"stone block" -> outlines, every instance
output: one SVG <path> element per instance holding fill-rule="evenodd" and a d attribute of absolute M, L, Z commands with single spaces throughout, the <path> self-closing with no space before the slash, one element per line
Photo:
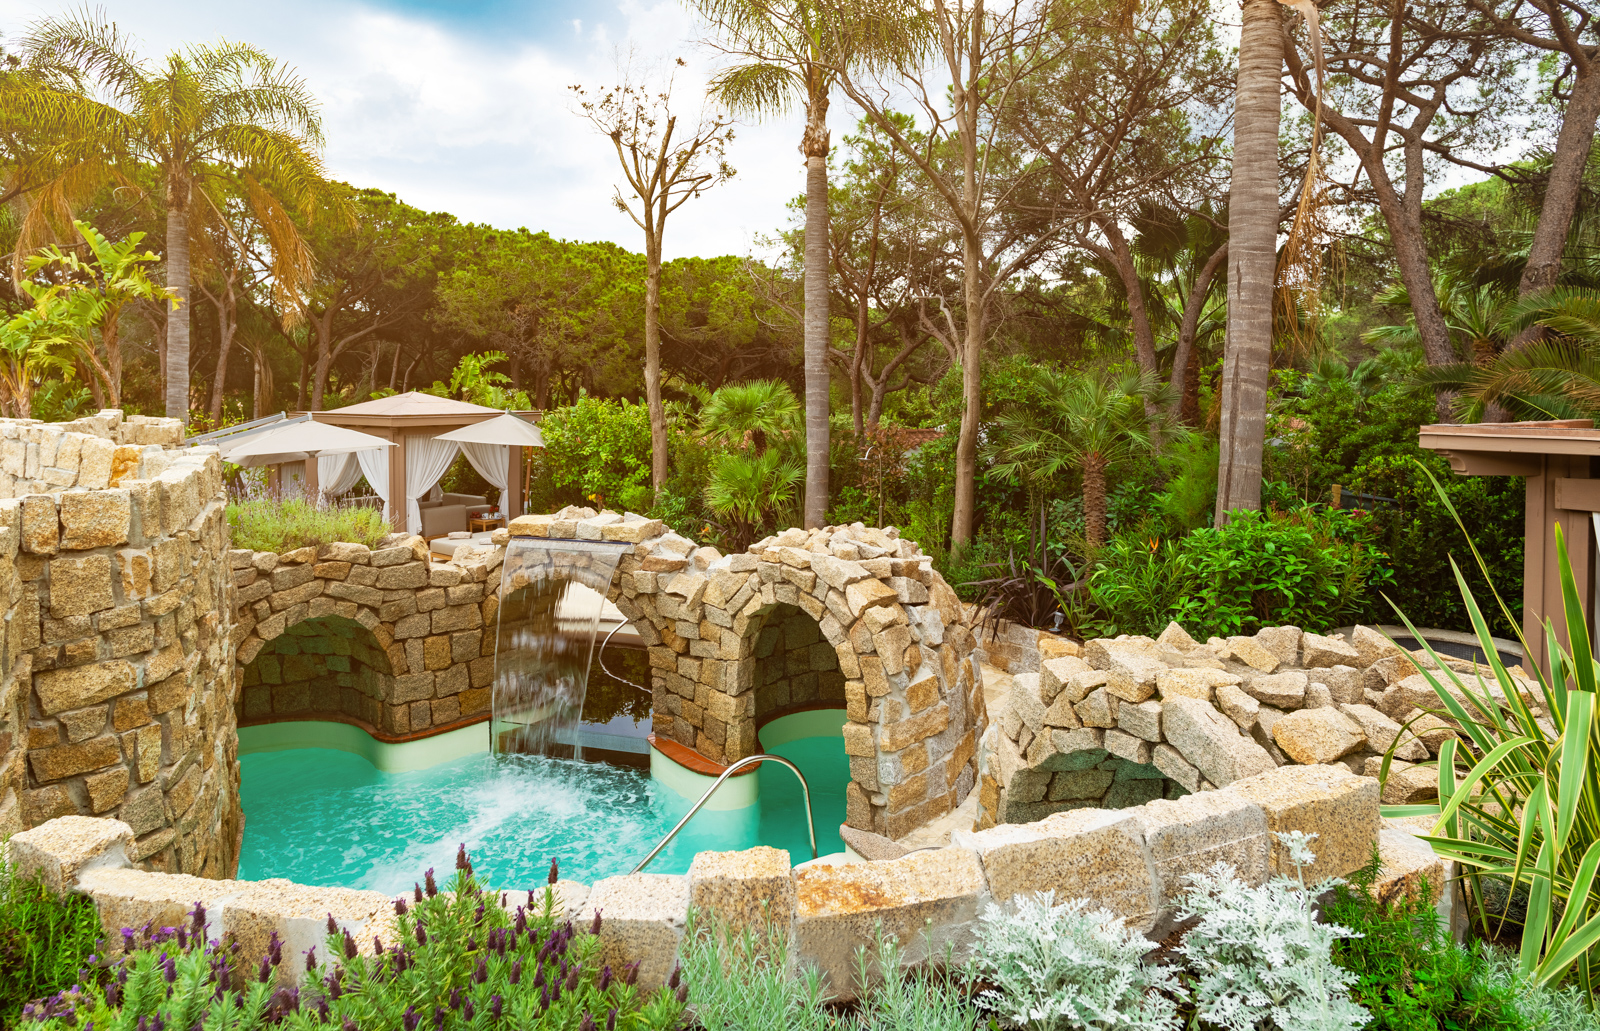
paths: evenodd
<path fill-rule="evenodd" d="M 64 549 L 85 550 L 98 547 L 119 545 L 127 542 L 131 516 L 131 500 L 128 490 L 109 490 L 90 492 L 69 492 L 61 496 L 60 518 L 62 528 L 60 547 Z"/>
<path fill-rule="evenodd" d="M 1339 637 L 1325 636 L 1306 632 L 1302 641 L 1302 665 L 1308 668 L 1329 667 L 1337 665 L 1356 666 L 1361 660 L 1361 656 L 1357 649 Z"/>
<path fill-rule="evenodd" d="M 34 494 L 22 498 L 21 532 L 20 545 L 23 551 L 38 555 L 55 555 L 59 546 L 59 529 L 57 503 L 54 496 L 46 494 Z"/>
<path fill-rule="evenodd" d="M 1154 657 L 1155 641 L 1144 637 L 1130 637 L 1114 639 L 1097 638 L 1085 643 L 1083 658 L 1095 670 L 1109 671 L 1114 663 L 1118 661 Z"/>
<path fill-rule="evenodd" d="M 1198 791 L 1201 778 L 1198 769 L 1191 764 L 1170 744 L 1163 743 L 1155 746 L 1152 751 L 1152 764 L 1166 776 L 1191 792 Z"/>
<path fill-rule="evenodd" d="M 1403 650 L 1378 631 L 1368 626 L 1356 625 L 1352 632 L 1348 643 L 1356 650 L 1358 660 L 1350 665 L 1365 669 L 1383 659 L 1393 657 L 1409 658 Z"/>
<path fill-rule="evenodd" d="M 129 662 L 117 660 L 67 668 L 42 671 L 34 675 L 34 687 L 39 696 L 42 713 L 49 715 L 94 704 L 133 691 L 137 676 L 133 666 Z"/>
<path fill-rule="evenodd" d="M 1385 752 L 1400 738 L 1394 752 L 1395 757 L 1407 761 L 1418 762 L 1425 761 L 1429 754 L 1427 747 L 1408 730 L 1402 734 L 1401 725 L 1373 707 L 1362 704 L 1346 704 L 1338 706 L 1341 712 L 1359 725 L 1365 737 L 1368 748 L 1379 753 Z"/>
<path fill-rule="evenodd" d="M 689 878 L 682 876 L 642 874 L 600 879 L 593 885 L 584 908 L 586 915 L 599 910 L 602 917 L 600 936 L 602 961 L 617 971 L 629 963 L 639 962 L 637 983 L 643 991 L 649 991 L 665 983 L 672 971 L 683 932 L 690 897 Z"/>
<path fill-rule="evenodd" d="M 1217 689 L 1216 699 L 1218 708 L 1243 730 L 1247 732 L 1255 725 L 1261 704 L 1258 700 L 1252 697 L 1241 688 L 1233 685 L 1225 685 Z"/>
<path fill-rule="evenodd" d="M 91 555 L 80 558 L 57 558 L 50 563 L 50 612 L 55 619 L 73 615 L 90 614 L 114 607 L 111 558 L 106 555 Z"/>
<path fill-rule="evenodd" d="M 1275 768 L 1272 757 L 1258 744 L 1241 734 L 1233 722 L 1209 704 L 1197 699 L 1174 697 L 1163 702 L 1163 737 L 1212 784 L 1220 786 Z"/>
<path fill-rule="evenodd" d="M 1304 672 L 1292 670 L 1273 675 L 1255 677 L 1248 684 L 1242 685 L 1245 691 L 1260 702 L 1281 709 L 1297 709 L 1303 705 L 1309 680 Z"/>
<path fill-rule="evenodd" d="M 852 618 L 860 618 L 867 608 L 898 604 L 898 596 L 894 590 L 880 581 L 873 579 L 849 584 L 845 589 L 846 602 Z"/>
<path fill-rule="evenodd" d="M 123 821 L 79 816 L 60 816 L 33 828 L 13 834 L 7 843 L 8 857 L 16 877 L 38 880 L 45 886 L 58 893 L 63 893 L 77 885 L 79 878 L 92 871 L 123 868 L 128 865 L 127 853 L 133 838 L 131 830 Z"/>
<path fill-rule="evenodd" d="M 1363 675 L 1360 669 L 1344 665 L 1336 665 L 1318 669 L 1307 676 L 1314 683 L 1322 683 L 1327 687 L 1335 704 L 1353 704 L 1363 701 Z"/>
<path fill-rule="evenodd" d="M 1106 731 L 1104 740 L 1106 750 L 1113 755 L 1131 762 L 1143 765 L 1151 762 L 1152 745 L 1149 741 L 1120 730 L 1112 729 Z M 1132 707 L 1124 705 L 1124 710 Z"/>
<path fill-rule="evenodd" d="M 782 849 L 760 846 L 737 852 L 699 852 L 693 859 L 688 872 L 690 903 L 697 912 L 714 917 L 723 929 L 731 933 L 752 932 L 762 934 L 768 924 L 786 934 L 794 917 L 796 894 L 788 853 Z"/>
<path fill-rule="evenodd" d="M 1303 635 L 1301 628 L 1293 626 L 1264 627 L 1254 635 L 1254 640 L 1276 656 L 1282 666 L 1292 666 L 1297 664 Z"/>
<path fill-rule="evenodd" d="M 952 843 L 978 851 L 994 900 L 1003 903 L 1017 896 L 1052 890 L 1057 899 L 1088 898 L 1123 919 L 1128 926 L 1142 933 L 1154 928 L 1160 901 L 1157 876 L 1144 842 L 1139 817 L 1122 812 L 1085 809 L 1058 813 L 1036 823 L 1005 825 L 981 831 L 952 833 Z"/>
<path fill-rule="evenodd" d="M 1075 674 L 1090 672 L 1092 668 L 1082 658 L 1074 656 L 1063 656 L 1042 661 L 1040 667 L 1040 697 L 1048 704 L 1055 702 L 1060 694 L 1067 688 Z M 1081 700 L 1081 695 L 1076 698 L 1069 698 L 1068 705 Z"/>
<path fill-rule="evenodd" d="M 1213 697 L 1215 687 L 1211 670 L 1203 669 L 1164 669 L 1156 675 L 1156 687 L 1162 699 L 1174 696 L 1190 697 L 1210 701 Z"/>
<path fill-rule="evenodd" d="M 1152 801 L 1133 809 L 1158 880 L 1161 903 L 1169 917 L 1174 915 L 1179 899 L 1189 886 L 1187 878 L 1194 873 L 1207 872 L 1217 861 L 1229 864 L 1246 884 L 1261 885 L 1268 879 L 1271 844 L 1265 813 L 1258 804 L 1224 792 L 1209 791 L 1185 796 L 1179 799 Z"/>
<path fill-rule="evenodd" d="M 1144 701 L 1155 694 L 1158 675 L 1167 671 L 1166 665 L 1152 656 L 1127 654 L 1114 657 L 1107 671 L 1106 690 L 1123 701 L 1136 704 Z"/>
<path fill-rule="evenodd" d="M 1296 762 L 1304 764 L 1330 763 L 1363 747 L 1367 742 L 1359 724 L 1352 718 L 1333 708 L 1314 708 L 1290 712 L 1276 722 L 1272 731 L 1272 738 L 1284 752 Z"/>
<path fill-rule="evenodd" d="M 1379 786 L 1375 779 L 1357 776 L 1341 765 L 1285 766 L 1233 783 L 1223 790 L 1261 806 L 1269 829 L 1274 835 L 1294 830 L 1318 835 L 1310 845 L 1318 858 L 1306 872 L 1308 882 L 1350 874 L 1367 863 L 1379 826 Z M 1295 870 L 1282 843 L 1274 838 L 1269 866 L 1272 873 L 1295 877 Z"/>
<path fill-rule="evenodd" d="M 855 977 L 855 950 L 869 942 L 877 928 L 899 940 L 903 963 L 909 966 L 943 959 L 948 949 L 957 964 L 970 958 L 978 917 L 988 900 L 983 869 L 976 854 L 967 848 L 948 847 L 881 862 L 840 864 L 810 863 L 795 870 L 796 912 L 794 923 L 794 960 L 800 967 L 813 966 L 821 973 L 833 998 L 852 1000 L 860 988 Z"/>
<path fill-rule="evenodd" d="M 1226 644 L 1229 652 L 1233 658 L 1262 673 L 1270 674 L 1277 670 L 1282 663 L 1276 654 L 1253 637 L 1234 636 L 1227 639 Z"/>
<path fill-rule="evenodd" d="M 1111 728 L 1116 726 L 1117 710 L 1121 700 L 1110 694 L 1107 688 L 1102 687 L 1093 691 L 1074 707 L 1074 711 L 1081 724 L 1086 727 Z"/>

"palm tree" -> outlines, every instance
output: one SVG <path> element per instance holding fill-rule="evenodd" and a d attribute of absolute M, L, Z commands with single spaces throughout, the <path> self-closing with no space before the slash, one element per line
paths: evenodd
<path fill-rule="evenodd" d="M 778 380 L 756 380 L 722 387 L 709 395 L 700 411 L 699 424 L 703 435 L 726 446 L 751 448 L 763 453 L 772 445 L 783 447 L 796 435 L 800 420 L 800 405 L 788 385 Z"/>
<path fill-rule="evenodd" d="M 909 24 L 881 18 L 846 17 L 844 11 L 826 0 L 694 0 L 701 13 L 726 39 L 713 44 L 743 61 L 718 72 L 709 85 L 710 94 L 731 111 L 763 117 L 786 112 L 797 101 L 804 106 L 806 120 L 800 147 L 807 168 L 804 243 L 804 321 L 805 417 L 807 449 L 803 522 L 806 529 L 823 526 L 828 505 L 830 379 L 828 365 L 829 325 L 828 131 L 826 123 L 830 94 L 846 62 L 885 67 L 894 59 L 915 49 Z"/>
<path fill-rule="evenodd" d="M 1266 407 L 1273 336 L 1273 310 L 1279 217 L 1278 143 L 1281 112 L 1282 29 L 1279 0 L 1244 0 L 1235 113 L 1232 177 L 1229 204 L 1227 333 L 1221 391 L 1219 467 L 1216 525 L 1222 526 L 1231 510 L 1260 508 Z"/>
<path fill-rule="evenodd" d="M 1152 423 L 1148 410 L 1167 410 L 1171 405 L 1170 390 L 1148 371 L 1093 367 L 1087 370 L 1064 371 L 1050 366 L 1036 366 L 1029 371 L 1031 382 L 1026 401 L 1008 406 L 997 419 L 987 452 L 996 474 L 1022 478 L 1032 496 L 1040 493 L 1041 484 L 1073 468 L 1081 469 L 1086 543 L 1095 550 L 1105 542 L 1107 517 L 1107 472 L 1111 467 L 1153 447 L 1161 429 Z"/>
<path fill-rule="evenodd" d="M 214 208 L 205 188 L 209 179 L 236 171 L 254 187 L 246 191 L 258 223 L 279 228 L 289 223 L 286 207 L 309 217 L 325 177 L 318 153 L 323 138 L 316 102 L 302 79 L 254 46 L 226 41 L 171 52 L 156 66 L 140 60 L 115 24 L 86 14 L 43 20 L 21 42 L 19 49 L 31 69 L 66 69 L 89 84 L 89 98 L 64 91 L 42 70 L 37 78 L 17 80 L 3 100 L 52 144 L 26 159 L 30 167 L 47 170 L 61 179 L 135 182 L 138 164 L 152 165 L 160 175 L 166 224 L 166 285 L 179 304 L 167 317 L 166 415 L 188 421 L 191 274 L 190 243 L 199 221 L 215 211 L 195 212 L 199 204 Z M 35 203 L 23 225 L 22 249 L 46 235 L 57 210 Z"/>
<path fill-rule="evenodd" d="M 771 516 L 786 509 L 793 501 L 794 491 L 802 476 L 799 464 L 783 455 L 777 448 L 753 455 L 732 453 L 719 456 L 705 490 L 706 503 L 711 510 L 730 522 L 732 548 L 744 551 L 754 539 L 757 531 Z"/>

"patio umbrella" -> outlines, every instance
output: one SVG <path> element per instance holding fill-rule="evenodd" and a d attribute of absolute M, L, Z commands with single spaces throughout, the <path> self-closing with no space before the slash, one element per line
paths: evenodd
<path fill-rule="evenodd" d="M 285 456 L 279 461 L 293 461 L 289 456 L 298 451 L 308 457 L 335 455 L 394 446 L 393 442 L 348 428 L 311 421 L 306 421 L 263 430 L 249 435 L 224 451 L 223 458 L 235 464 L 242 464 L 239 459 L 261 456 Z"/>
<path fill-rule="evenodd" d="M 534 425 L 508 412 L 495 418 L 437 435 L 435 439 L 463 442 L 530 447 L 544 447 L 544 442 L 539 429 Z"/>

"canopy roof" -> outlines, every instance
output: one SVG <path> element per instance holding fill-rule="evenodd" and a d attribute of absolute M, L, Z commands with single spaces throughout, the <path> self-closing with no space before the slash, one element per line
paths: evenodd
<path fill-rule="evenodd" d="M 497 409 L 414 391 L 402 393 L 336 409 L 320 414 L 338 417 L 353 415 L 360 416 L 396 417 L 411 416 L 437 417 L 472 416 L 497 413 Z"/>
<path fill-rule="evenodd" d="M 437 434 L 435 439 L 465 442 L 531 447 L 544 447 L 544 442 L 539 429 L 530 423 L 508 412 L 495 418 L 448 432 Z"/>
<path fill-rule="evenodd" d="M 298 452 L 308 456 L 343 454 L 370 449 L 393 447 L 393 443 L 380 437 L 354 430 L 311 420 L 266 429 L 243 436 L 236 443 L 224 449 L 222 457 L 237 464 L 238 460 L 255 456 L 285 456 Z M 281 457 L 278 461 L 294 460 Z"/>

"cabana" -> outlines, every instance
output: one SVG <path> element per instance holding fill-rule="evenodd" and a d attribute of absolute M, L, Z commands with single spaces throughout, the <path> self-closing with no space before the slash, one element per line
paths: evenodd
<path fill-rule="evenodd" d="M 502 440 L 450 439 L 448 433 L 483 423 L 524 420 L 501 410 L 412 391 L 315 414 L 318 422 L 361 430 L 395 443 L 386 456 L 380 451 L 364 451 L 319 462 L 318 474 L 327 493 L 336 494 L 349 489 L 362 475 L 385 502 L 384 511 L 391 523 L 401 524 L 395 513 L 406 512 L 404 526 L 414 534 L 422 531 L 418 501 L 432 489 L 460 453 L 464 454 L 477 472 L 502 492 L 501 508 L 509 518 L 522 513 L 521 476 L 524 449 L 530 443 L 512 444 Z"/>
<path fill-rule="evenodd" d="M 1543 668 L 1549 663 L 1543 629 L 1545 619 L 1553 620 L 1562 646 L 1568 646 L 1555 544 L 1555 526 L 1561 526 L 1579 599 L 1590 616 L 1592 637 L 1595 625 L 1596 531 L 1600 529 L 1600 430 L 1586 419 L 1532 422 L 1428 425 L 1419 428 L 1419 446 L 1442 454 L 1457 474 L 1524 476 L 1526 503 L 1522 630 L 1531 654 L 1526 657 Z"/>

